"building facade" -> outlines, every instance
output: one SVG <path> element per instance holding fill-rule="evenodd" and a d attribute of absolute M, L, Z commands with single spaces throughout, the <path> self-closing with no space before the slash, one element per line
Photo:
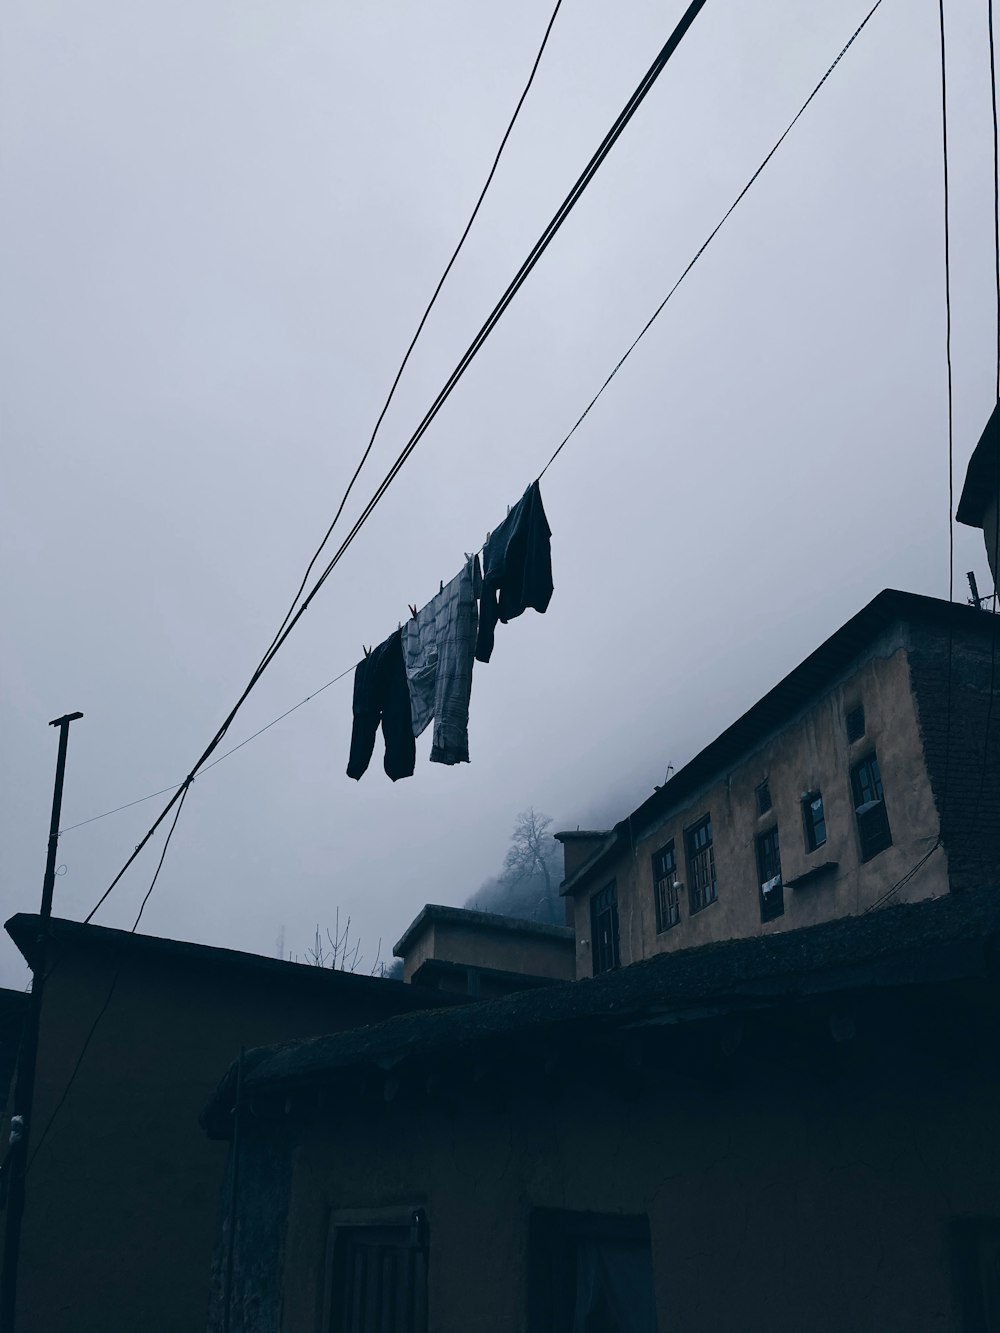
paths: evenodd
<path fill-rule="evenodd" d="M 449 998 L 391 981 L 55 919 L 44 959 L 39 954 L 39 917 L 20 913 L 7 922 L 7 930 L 31 966 L 45 964 L 48 973 L 42 1012 L 17 1297 L 18 1333 L 172 1333 L 205 1329 L 211 1264 L 226 1155 L 199 1130 L 198 1116 L 234 1049 L 376 1022 L 402 1012 L 449 1003 Z"/>
<path fill-rule="evenodd" d="M 239 1333 L 511 1333 L 802 1333 L 885 1333 L 993 1333 L 1000 1325 L 1000 1158 L 995 1149 L 1000 1073 L 995 1035 L 1000 957 L 1000 896 L 982 889 L 799 930 L 664 954 L 585 982 L 564 983 L 445 1011 L 404 1016 L 372 1028 L 247 1054 L 242 1088 L 254 1115 L 240 1117 L 238 1184 L 218 1251 L 211 1331 Z M 210 1134 L 233 1138 L 234 1070 L 204 1115 Z"/>
<path fill-rule="evenodd" d="M 578 977 L 593 975 L 663 952 L 721 940 L 777 932 L 868 911 L 888 901 L 910 902 L 993 881 L 1000 858 L 1000 726 L 988 727 L 995 660 L 994 617 L 981 610 L 890 590 L 878 596 L 612 831 L 557 834 L 565 849 L 564 893 L 576 938 Z"/>

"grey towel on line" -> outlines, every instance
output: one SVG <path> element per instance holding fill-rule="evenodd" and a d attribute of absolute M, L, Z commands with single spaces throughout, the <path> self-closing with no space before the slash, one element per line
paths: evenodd
<path fill-rule="evenodd" d="M 481 573 L 479 559 L 476 555 L 402 630 L 402 642 L 411 709 L 414 736 L 419 736 L 434 718 L 434 729 L 430 761 L 449 765 L 469 761 L 468 723 L 478 624 L 477 599 L 481 591 Z"/>

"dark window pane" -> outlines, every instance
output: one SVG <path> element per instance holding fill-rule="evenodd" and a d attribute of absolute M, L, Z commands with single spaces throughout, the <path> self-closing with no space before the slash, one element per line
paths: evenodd
<path fill-rule="evenodd" d="M 766 780 L 756 788 L 758 814 L 762 815 L 768 812 L 772 807 L 772 802 L 769 787 L 769 782 Z"/>
<path fill-rule="evenodd" d="M 760 888 L 760 911 L 762 921 L 770 920 L 782 914 L 784 910 L 780 863 L 778 829 L 776 827 L 757 837 L 757 865 Z"/>
<path fill-rule="evenodd" d="M 717 899 L 717 890 L 711 822 L 710 817 L 706 818 L 686 833 L 690 910 L 693 914 Z"/>
<path fill-rule="evenodd" d="M 658 934 L 678 924 L 680 919 L 676 869 L 675 843 L 671 842 L 653 856 L 653 874 L 657 929 Z"/>
<path fill-rule="evenodd" d="M 826 828 L 824 808 L 821 794 L 817 792 L 807 795 L 803 800 L 803 818 L 807 851 L 815 850 L 826 842 Z"/>
<path fill-rule="evenodd" d="M 644 1218 L 536 1210 L 532 1216 L 529 1229 L 528 1260 L 528 1333 L 657 1333 L 655 1292 L 648 1224 Z"/>
<path fill-rule="evenodd" d="M 851 782 L 862 861 L 866 861 L 892 845 L 892 841 L 879 768 L 876 756 L 873 751 L 851 769 Z"/>
<path fill-rule="evenodd" d="M 620 965 L 618 910 L 616 898 L 616 886 L 613 882 L 591 898 L 591 940 L 593 971 L 594 976 Z"/>

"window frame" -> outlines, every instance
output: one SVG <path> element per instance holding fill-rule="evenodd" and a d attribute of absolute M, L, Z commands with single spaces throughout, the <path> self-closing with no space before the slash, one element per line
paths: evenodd
<path fill-rule="evenodd" d="M 873 746 L 851 766 L 849 775 L 852 806 L 854 810 L 860 860 L 863 865 L 893 845 L 893 841 L 881 773 L 876 751 Z M 859 778 L 864 770 L 868 771 L 871 798 L 864 801 L 865 790 Z"/>
<path fill-rule="evenodd" d="M 429 1326 L 429 1232 L 427 1216 L 423 1208 L 397 1208 L 340 1212 L 330 1215 L 327 1242 L 322 1327 L 325 1333 L 354 1333 L 359 1326 L 351 1320 L 352 1313 L 347 1307 L 351 1295 L 349 1267 L 352 1255 L 351 1244 L 363 1238 L 373 1254 L 388 1250 L 407 1255 L 410 1261 L 409 1280 L 414 1284 L 410 1296 L 412 1304 L 406 1333 L 427 1333 Z M 380 1294 L 384 1293 L 384 1277 L 381 1271 L 376 1285 Z"/>
<path fill-rule="evenodd" d="M 673 886 L 678 883 L 676 848 L 675 839 L 671 839 L 651 856 L 651 865 L 657 934 L 662 934 L 680 924 L 680 891 Z M 658 861 L 667 854 L 671 856 L 672 864 L 668 884 L 666 874 L 658 873 Z"/>
<path fill-rule="evenodd" d="M 572 1333 L 576 1276 L 574 1247 L 581 1241 L 591 1240 L 638 1245 L 648 1248 L 655 1296 L 656 1269 L 648 1215 L 599 1214 L 547 1208 L 533 1208 L 528 1218 L 527 1277 L 527 1333 Z"/>
<path fill-rule="evenodd" d="M 710 906 L 718 900 L 718 880 L 714 854 L 714 836 L 710 811 L 685 830 L 684 835 L 689 901 L 689 912 L 692 916 Z M 710 880 L 704 885 L 697 885 L 696 867 L 707 854 L 710 871 Z M 698 848 L 694 844 L 699 835 L 707 826 L 708 832 L 708 841 Z M 703 891 L 706 887 L 709 891 L 709 896 L 705 896 Z"/>
<path fill-rule="evenodd" d="M 808 792 L 801 800 L 802 815 L 806 852 L 811 853 L 817 851 L 827 843 L 829 837 L 822 791 L 818 789 Z M 821 808 L 821 821 L 823 829 L 823 836 L 821 840 L 817 840 L 815 835 L 816 823 L 811 814 L 811 805 L 818 801 Z"/>
<path fill-rule="evenodd" d="M 761 922 L 766 923 L 784 914 L 783 882 L 780 861 L 780 839 L 777 822 L 758 834 L 755 839 L 755 862 L 757 870 L 759 903 Z M 765 894 L 764 883 L 776 877 L 779 882 Z M 766 874 L 768 870 L 773 871 L 771 875 Z"/>
<path fill-rule="evenodd" d="M 590 897 L 591 953 L 592 975 L 597 976 L 616 969 L 620 966 L 620 937 L 616 880 L 613 879 Z M 612 927 L 609 944 L 611 961 L 601 966 L 597 965 L 604 962 L 606 951 L 599 943 L 601 934 L 599 924 L 601 918 L 606 915 L 610 918 Z M 608 899 L 602 904 L 598 901 L 604 898 Z"/>
<path fill-rule="evenodd" d="M 854 745 L 863 740 L 866 734 L 866 716 L 863 702 L 859 701 L 845 711 L 845 733 L 849 744 Z M 860 722 L 860 729 L 852 725 L 852 720 Z"/>

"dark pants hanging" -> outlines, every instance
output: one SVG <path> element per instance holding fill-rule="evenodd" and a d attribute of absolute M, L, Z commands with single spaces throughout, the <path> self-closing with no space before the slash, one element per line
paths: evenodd
<path fill-rule="evenodd" d="M 353 709 L 354 718 L 347 775 L 359 780 L 367 769 L 373 753 L 378 726 L 381 721 L 385 747 L 384 769 L 392 781 L 413 775 L 415 764 L 415 741 L 412 724 L 410 696 L 406 678 L 400 632 L 396 631 L 358 664 L 355 674 Z"/>

